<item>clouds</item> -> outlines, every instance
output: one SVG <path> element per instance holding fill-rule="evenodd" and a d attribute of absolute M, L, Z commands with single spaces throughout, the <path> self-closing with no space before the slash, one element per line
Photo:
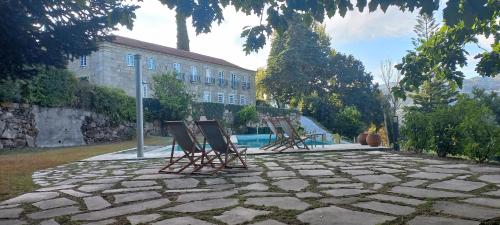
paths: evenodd
<path fill-rule="evenodd" d="M 326 20 L 325 23 L 328 33 L 333 36 L 332 41 L 338 44 L 343 44 L 370 39 L 387 38 L 410 37 L 412 34 L 412 29 L 416 22 L 417 12 L 403 12 L 394 7 L 390 7 L 385 14 L 383 11 L 379 10 L 369 13 L 366 8 L 363 13 L 356 10 L 348 12 L 344 18 L 337 14 L 331 19 Z"/>
<path fill-rule="evenodd" d="M 244 54 L 242 45 L 244 41 L 240 36 L 243 26 L 258 25 L 260 20 L 257 16 L 247 16 L 242 13 L 238 13 L 230 7 L 224 10 L 224 16 L 225 20 L 219 25 L 215 22 L 212 26 L 212 31 L 207 34 L 196 35 L 195 31 L 191 23 L 191 19 L 188 19 L 187 24 L 188 32 L 190 40 L 190 51 L 223 59 L 248 69 L 256 69 L 265 65 L 270 48 L 270 44 L 267 45 L 257 53 L 253 53 L 249 55 Z M 142 7 L 136 11 L 137 18 L 131 31 L 123 27 L 113 33 L 119 35 L 153 43 L 171 47 L 176 47 L 176 33 L 175 12 L 157 1 L 145 1 L 138 4 Z"/>

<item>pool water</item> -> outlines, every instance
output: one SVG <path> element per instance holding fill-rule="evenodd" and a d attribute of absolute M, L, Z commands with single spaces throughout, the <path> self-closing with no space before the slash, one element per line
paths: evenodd
<path fill-rule="evenodd" d="M 276 139 L 275 135 L 271 135 L 271 141 L 269 138 L 269 134 L 252 134 L 248 135 L 236 135 L 236 137 L 238 141 L 238 145 L 243 145 L 254 148 L 258 148 L 263 146 L 275 140 Z M 332 141 L 306 140 L 306 144 L 309 145 L 315 146 L 324 145 L 329 145 L 334 144 Z"/>

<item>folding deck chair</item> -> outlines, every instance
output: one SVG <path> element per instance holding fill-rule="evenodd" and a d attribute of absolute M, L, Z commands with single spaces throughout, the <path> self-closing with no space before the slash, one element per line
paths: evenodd
<path fill-rule="evenodd" d="M 221 165 L 217 167 L 213 173 L 214 174 L 221 170 L 225 168 L 248 168 L 244 159 L 243 161 L 242 154 L 246 153 L 247 148 L 238 148 L 230 139 L 230 137 L 225 131 L 218 121 L 214 120 L 208 120 L 204 121 L 196 121 L 195 124 L 199 127 L 201 132 L 210 146 L 213 152 L 216 156 L 212 158 L 205 162 L 205 164 L 212 163 L 214 159 L 218 159 Z M 228 166 L 229 163 L 237 158 L 241 162 L 242 166 Z M 195 172 L 201 168 L 197 168 L 192 172 Z"/>
<path fill-rule="evenodd" d="M 279 124 L 283 130 L 286 136 L 286 140 L 285 140 L 283 145 L 273 148 L 272 151 L 276 151 L 281 152 L 294 147 L 295 146 L 299 149 L 304 149 L 311 150 L 305 142 L 305 141 L 318 134 L 309 134 L 304 136 L 300 136 L 294 127 L 289 119 L 285 117 L 276 117 L 276 120 Z M 281 148 L 284 146 L 286 148 Z M 302 146 L 299 145 L 301 144 Z"/>
<path fill-rule="evenodd" d="M 173 140 L 171 153 L 169 162 L 165 166 L 159 170 L 159 173 L 179 173 L 181 172 L 193 164 L 194 170 L 198 170 L 205 165 L 204 162 L 205 157 L 209 161 L 208 153 L 211 151 L 205 151 L 205 145 L 200 145 L 196 139 L 195 135 L 189 129 L 184 121 L 168 121 L 166 123 L 168 132 L 173 136 Z M 189 162 L 177 171 L 167 171 L 176 164 L 181 160 L 187 158 Z M 173 158 L 174 153 L 176 145 L 180 146 L 184 154 L 183 156 L 175 160 Z M 201 159 L 200 165 L 196 165 L 196 162 Z"/>
<path fill-rule="evenodd" d="M 277 122 L 271 117 L 264 117 L 263 119 L 266 123 L 267 125 L 270 129 L 272 133 L 269 134 L 269 143 L 261 147 L 260 148 L 260 149 L 265 150 L 269 149 L 274 147 L 274 148 L 283 146 L 285 143 L 285 136 L 282 131 L 278 129 Z M 271 137 L 273 133 L 277 139 L 275 141 L 271 141 Z"/>

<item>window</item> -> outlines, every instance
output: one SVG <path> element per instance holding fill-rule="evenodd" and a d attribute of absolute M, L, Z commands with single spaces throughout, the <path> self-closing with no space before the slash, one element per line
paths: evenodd
<path fill-rule="evenodd" d="M 236 74 L 232 73 L 231 74 L 231 83 L 235 83 L 236 81 Z"/>
<path fill-rule="evenodd" d="M 148 84 L 148 83 L 143 81 L 142 84 L 142 96 L 143 98 L 147 98 L 148 94 L 148 89 L 149 91 Z"/>
<path fill-rule="evenodd" d="M 228 97 L 228 103 L 231 104 L 235 104 L 235 95 L 234 94 L 230 94 Z"/>
<path fill-rule="evenodd" d="M 178 63 L 173 63 L 173 66 L 174 72 L 179 73 L 181 72 L 181 65 Z"/>
<path fill-rule="evenodd" d="M 191 66 L 191 73 L 192 81 L 196 81 L 197 79 L 197 73 L 198 75 L 197 71 L 197 68 L 195 66 Z"/>
<path fill-rule="evenodd" d="M 203 100 L 205 102 L 211 102 L 211 92 L 209 91 L 204 91 Z"/>
<path fill-rule="evenodd" d="M 87 65 L 87 60 L 86 56 L 80 56 L 80 67 L 86 67 Z"/>
<path fill-rule="evenodd" d="M 218 93 L 217 98 L 217 102 L 220 103 L 224 103 L 224 93 Z"/>
<path fill-rule="evenodd" d="M 212 80 L 211 70 L 208 68 L 206 70 L 206 83 L 213 83 Z"/>
<path fill-rule="evenodd" d="M 133 67 L 134 65 L 134 56 L 131 54 L 127 54 L 126 58 L 127 66 L 129 67 Z"/>
<path fill-rule="evenodd" d="M 225 72 L 221 71 L 219 73 L 219 80 L 224 80 L 224 73 Z"/>
<path fill-rule="evenodd" d="M 240 95 L 240 105 L 245 105 L 246 103 L 246 97 L 244 95 Z"/>
<path fill-rule="evenodd" d="M 148 69 L 151 70 L 156 70 L 156 63 L 154 57 L 148 57 L 147 60 Z"/>

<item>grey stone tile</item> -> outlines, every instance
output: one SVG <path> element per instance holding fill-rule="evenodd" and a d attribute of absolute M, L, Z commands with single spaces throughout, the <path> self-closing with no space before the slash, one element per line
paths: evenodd
<path fill-rule="evenodd" d="M 425 203 L 425 201 L 422 201 L 417 199 L 405 198 L 397 196 L 388 195 L 382 194 L 374 194 L 376 195 L 371 195 L 367 197 L 370 198 L 385 201 L 400 203 L 417 206 L 418 205 Z"/>
<path fill-rule="evenodd" d="M 158 184 L 156 181 L 150 180 L 147 180 L 143 181 L 124 181 L 120 184 L 123 184 L 121 185 L 128 188 L 141 187 L 150 186 L 154 186 Z"/>
<path fill-rule="evenodd" d="M 209 199 L 215 199 L 228 197 L 233 195 L 237 193 L 237 191 L 235 190 L 227 190 L 229 191 L 213 192 L 193 193 L 183 194 L 178 196 L 176 202 L 184 202 L 197 201 Z"/>
<path fill-rule="evenodd" d="M 85 204 L 88 210 L 98 210 L 106 208 L 111 206 L 111 204 L 103 198 L 100 196 L 90 196 L 92 197 L 87 197 L 83 198 Z"/>
<path fill-rule="evenodd" d="M 345 173 L 349 174 L 353 176 L 361 175 L 374 174 L 374 172 L 370 170 L 361 170 L 349 169 L 347 170 L 342 170 L 343 173 Z"/>
<path fill-rule="evenodd" d="M 478 180 L 479 180 L 490 183 L 500 184 L 500 175 L 483 175 L 479 177 L 478 176 Z"/>
<path fill-rule="evenodd" d="M 421 179 L 441 180 L 454 176 L 453 174 L 441 173 L 422 172 L 418 172 L 413 174 L 407 176 L 407 177 Z"/>
<path fill-rule="evenodd" d="M 215 216 L 214 218 L 223 222 L 230 225 L 234 225 L 243 223 L 251 221 L 256 217 L 262 215 L 266 215 L 270 213 L 269 211 L 257 210 L 246 208 L 241 207 L 237 207 L 225 212 L 221 215 L 219 216 Z"/>
<path fill-rule="evenodd" d="M 163 220 L 152 224 L 153 225 L 214 225 L 214 224 L 204 221 L 190 217 L 186 217 L 180 217 Z"/>
<path fill-rule="evenodd" d="M 369 175 L 355 176 L 354 178 L 359 180 L 365 183 L 378 183 L 380 184 L 393 183 L 401 181 L 402 180 L 392 175 L 386 174 L 382 174 L 380 175 Z"/>
<path fill-rule="evenodd" d="M 4 220 L 0 219 L 0 225 L 23 225 L 28 223 L 22 220 L 14 219 Z"/>
<path fill-rule="evenodd" d="M 168 179 L 164 180 L 165 183 L 169 189 L 175 189 L 192 188 L 197 187 L 199 183 L 199 181 L 193 178 L 182 178 L 180 179 Z"/>
<path fill-rule="evenodd" d="M 58 185 L 60 186 L 56 186 L 41 188 L 36 190 L 36 191 L 43 192 L 59 190 L 64 189 L 70 189 L 76 186 L 77 185 Z"/>
<path fill-rule="evenodd" d="M 137 215 L 127 216 L 127 219 L 131 224 L 132 225 L 142 224 L 150 222 L 156 220 L 162 216 L 159 214 L 146 214 L 144 215 Z"/>
<path fill-rule="evenodd" d="M 307 209 L 310 205 L 294 197 L 256 197 L 254 198 L 248 198 L 245 202 L 244 204 L 250 205 L 265 206 L 274 206 L 282 209 L 299 210 L 303 210 Z"/>
<path fill-rule="evenodd" d="M 463 204 L 443 201 L 439 201 L 433 204 L 433 209 L 437 212 L 444 213 L 446 214 L 469 218 L 485 220 L 485 219 L 489 219 L 497 217 L 500 217 L 500 210 L 467 204 Z"/>
<path fill-rule="evenodd" d="M 378 224 L 395 219 L 394 217 L 374 214 L 370 213 L 354 211 L 334 206 L 329 206 L 331 207 L 318 208 L 301 213 L 296 217 L 301 221 L 313 225 L 340 225 L 353 224 L 374 225 Z"/>
<path fill-rule="evenodd" d="M 267 176 L 270 177 L 291 177 L 296 176 L 296 173 L 292 171 L 279 170 L 277 171 L 271 171 L 267 172 Z"/>
<path fill-rule="evenodd" d="M 328 170 L 298 170 L 299 174 L 303 176 L 332 176 L 335 174 L 332 171 Z"/>
<path fill-rule="evenodd" d="M 50 220 L 45 220 L 39 223 L 41 224 L 38 225 L 58 225 L 60 224 L 53 219 L 48 219 Z"/>
<path fill-rule="evenodd" d="M 141 212 L 146 210 L 158 208 L 166 205 L 170 203 L 170 200 L 165 198 L 143 202 L 129 204 L 124 206 L 116 207 L 109 208 L 97 211 L 89 212 L 76 215 L 71 218 L 72 220 L 81 221 L 92 221 L 105 219 L 124 215 Z"/>
<path fill-rule="evenodd" d="M 426 187 L 434 188 L 451 190 L 462 191 L 472 191 L 478 189 L 487 185 L 486 183 L 480 182 L 475 182 L 462 180 L 453 179 L 434 183 L 429 185 Z"/>
<path fill-rule="evenodd" d="M 309 186 L 309 182 L 305 180 L 301 179 L 285 179 L 287 180 L 282 180 L 275 182 L 272 183 L 272 185 L 276 186 L 283 190 L 288 191 L 299 191 L 303 190 Z"/>
<path fill-rule="evenodd" d="M 56 208 L 65 206 L 74 205 L 78 203 L 74 201 L 66 198 L 55 198 L 57 199 L 46 200 L 34 203 L 32 204 L 35 206 L 39 208 L 44 210 L 47 209 Z"/>
<path fill-rule="evenodd" d="M 480 222 L 468 220 L 459 219 L 442 217 L 428 216 L 416 216 L 415 218 L 410 221 L 409 221 L 408 225 L 478 225 L 481 223 Z"/>
<path fill-rule="evenodd" d="M 231 178 L 232 181 L 236 183 L 254 183 L 263 182 L 267 181 L 258 176 L 250 176 L 248 177 L 239 177 Z"/>
<path fill-rule="evenodd" d="M 149 187 L 144 187 L 128 188 L 110 189 L 103 191 L 103 193 L 108 194 L 118 193 L 127 192 L 132 192 L 145 191 L 154 190 L 158 190 L 162 189 L 162 186 L 147 186 Z"/>
<path fill-rule="evenodd" d="M 20 217 L 20 215 L 24 210 L 21 208 L 11 208 L 9 209 L 4 209 L 0 210 L 0 219 L 16 219 Z"/>
<path fill-rule="evenodd" d="M 300 193 L 295 193 L 296 197 L 301 198 L 317 198 L 322 197 L 322 195 L 317 193 L 311 192 L 298 192 Z"/>
<path fill-rule="evenodd" d="M 59 196 L 60 194 L 56 192 L 37 192 L 33 193 L 27 193 L 11 199 L 1 202 L 0 205 L 14 204 L 21 203 L 31 203 L 54 198 Z"/>
<path fill-rule="evenodd" d="M 351 189 L 345 188 L 347 189 L 334 189 L 322 191 L 322 193 L 324 193 L 331 196 L 340 197 L 352 196 L 362 194 L 370 193 L 374 193 L 374 191 L 369 190 L 355 189 Z"/>
<path fill-rule="evenodd" d="M 269 219 L 255 223 L 251 224 L 252 225 L 286 225 L 286 224 L 275 220 Z"/>
<path fill-rule="evenodd" d="M 82 192 L 76 191 L 69 189 L 65 190 L 58 190 L 61 192 L 65 194 L 80 198 L 83 197 L 91 196 L 91 194 L 84 193 Z"/>
<path fill-rule="evenodd" d="M 83 185 L 78 188 L 79 191 L 88 192 L 96 192 L 109 189 L 110 188 L 114 186 L 114 184 L 89 184 L 87 185 Z"/>
<path fill-rule="evenodd" d="M 472 195 L 468 194 L 458 193 L 454 192 L 442 191 L 434 190 L 419 188 L 407 187 L 397 186 L 393 188 L 392 187 L 391 192 L 401 194 L 403 194 L 419 198 L 445 198 L 466 197 L 472 197 Z"/>
<path fill-rule="evenodd" d="M 415 209 L 411 207 L 392 204 L 373 201 L 369 202 L 363 202 L 352 205 L 360 208 L 369 209 L 375 211 L 392 214 L 395 215 L 407 215 L 412 213 L 416 210 Z"/>
<path fill-rule="evenodd" d="M 28 217 L 32 219 L 46 219 L 55 217 L 60 216 L 75 214 L 80 212 L 79 208 L 74 206 L 69 206 L 71 207 L 57 208 L 27 214 L 27 218 Z"/>
<path fill-rule="evenodd" d="M 138 201 L 156 198 L 160 198 L 162 196 L 158 193 L 153 191 L 148 191 L 146 192 L 136 192 L 132 193 L 120 194 L 114 195 L 115 200 L 114 203 L 120 203 L 129 202 Z"/>
<path fill-rule="evenodd" d="M 269 187 L 261 183 L 253 183 L 255 184 L 251 184 L 237 189 L 242 190 L 259 191 L 266 191 L 270 188 Z"/>
<path fill-rule="evenodd" d="M 469 198 L 461 201 L 465 202 L 480 205 L 492 207 L 500 208 L 500 199 L 486 198 Z"/>
<path fill-rule="evenodd" d="M 250 193 L 243 194 L 243 196 L 248 197 L 254 197 L 271 196 L 284 196 L 289 195 L 288 193 L 272 192 L 248 192 Z"/>
<path fill-rule="evenodd" d="M 416 179 L 418 180 L 412 180 L 401 184 L 401 186 L 416 187 L 426 183 L 430 181 L 426 180 L 422 180 Z"/>
<path fill-rule="evenodd" d="M 172 207 L 164 209 L 162 210 L 164 211 L 185 212 L 198 212 L 216 209 L 224 208 L 232 206 L 238 205 L 238 200 L 236 199 L 210 199 L 212 200 L 195 201 L 186 203 Z"/>

